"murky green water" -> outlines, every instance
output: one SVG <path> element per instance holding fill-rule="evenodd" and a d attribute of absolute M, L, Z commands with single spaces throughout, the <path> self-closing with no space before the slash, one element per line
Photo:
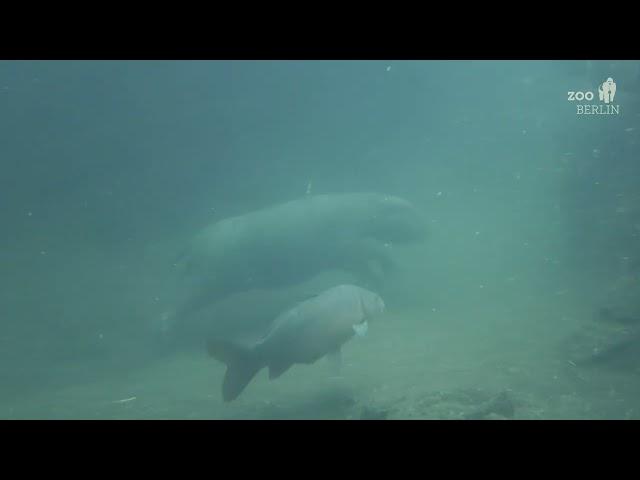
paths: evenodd
<path fill-rule="evenodd" d="M 0 418 L 199 419 L 223 418 L 452 419 L 638 418 L 640 414 L 640 192 L 639 188 L 640 64 L 636 62 L 455 61 L 163 62 L 22 62 L 0 61 L 0 163 L 0 219 L 3 223 L 0 254 Z M 371 322 L 366 336 L 345 343 L 339 375 L 325 358 L 312 365 L 296 365 L 274 381 L 262 369 L 235 402 L 223 403 L 220 391 L 226 367 L 207 356 L 203 343 L 212 336 L 253 343 L 279 313 L 306 298 L 340 283 L 356 283 L 381 294 L 387 311 Z M 203 277 L 185 275 L 178 264 L 196 234 L 215 222 L 315 195 L 351 194 L 361 191 L 400 197 L 411 203 L 427 229 L 427 238 L 404 243 L 401 223 L 378 224 L 378 211 L 354 215 L 347 224 L 336 221 L 348 205 L 318 215 L 329 227 L 294 241 L 309 218 L 287 210 L 220 248 L 213 267 L 197 256 L 196 264 L 217 278 L 212 297 L 240 279 L 233 291 L 166 334 L 162 320 L 205 284 Z M 615 81 L 614 114 L 578 115 L 578 105 L 606 105 L 597 92 L 609 76 Z M 592 101 L 568 101 L 570 91 L 593 93 Z M 303 279 L 292 274 L 309 264 L 314 266 Z M 395 265 L 387 271 L 377 260 L 387 258 Z"/>

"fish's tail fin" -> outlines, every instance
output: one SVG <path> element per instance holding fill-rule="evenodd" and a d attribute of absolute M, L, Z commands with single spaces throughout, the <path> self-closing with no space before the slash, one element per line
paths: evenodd
<path fill-rule="evenodd" d="M 210 356 L 219 361 L 226 364 L 227 368 L 223 382 L 222 389 L 223 399 L 226 403 L 237 398 L 263 366 L 251 348 L 244 347 L 225 340 L 209 340 L 207 343 L 207 350 Z"/>

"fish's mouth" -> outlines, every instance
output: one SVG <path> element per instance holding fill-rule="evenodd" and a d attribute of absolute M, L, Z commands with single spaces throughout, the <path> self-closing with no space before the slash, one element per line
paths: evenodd
<path fill-rule="evenodd" d="M 352 325 L 352 329 L 353 329 L 356 335 L 361 337 L 365 335 L 367 333 L 368 329 L 368 324 L 366 318 L 360 322 L 356 324 Z"/>

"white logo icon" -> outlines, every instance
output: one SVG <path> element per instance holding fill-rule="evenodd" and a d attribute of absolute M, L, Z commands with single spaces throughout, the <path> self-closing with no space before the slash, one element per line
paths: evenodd
<path fill-rule="evenodd" d="M 616 91 L 616 84 L 610 76 L 605 82 L 600 85 L 598 89 L 600 101 L 604 101 L 605 105 L 613 102 Z"/>
<path fill-rule="evenodd" d="M 592 91 L 568 91 L 568 102 L 576 102 L 576 114 L 581 115 L 620 115 L 620 105 L 613 104 L 617 86 L 613 79 L 610 77 L 598 86 L 598 92 L 600 103 L 596 104 L 588 103 L 593 101 L 596 94 Z"/>

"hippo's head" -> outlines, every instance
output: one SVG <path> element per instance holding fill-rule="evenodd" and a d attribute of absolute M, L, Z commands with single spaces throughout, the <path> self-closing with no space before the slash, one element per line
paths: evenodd
<path fill-rule="evenodd" d="M 357 317 L 358 321 L 354 324 L 350 326 L 357 336 L 363 336 L 366 334 L 368 327 L 368 320 L 374 317 L 381 315 L 385 310 L 385 304 L 381 297 L 375 293 L 358 287 L 356 287 L 359 300 L 360 313 Z"/>
<path fill-rule="evenodd" d="M 376 195 L 372 200 L 371 216 L 367 220 L 365 233 L 381 241 L 387 242 L 406 243 L 420 241 L 426 237 L 426 221 L 412 203 L 400 197 L 388 195 Z"/>
<path fill-rule="evenodd" d="M 385 311 L 385 304 L 382 298 L 377 294 L 371 291 L 361 288 L 359 290 L 360 305 L 361 305 L 363 315 L 365 319 L 371 318 L 381 314 Z"/>

